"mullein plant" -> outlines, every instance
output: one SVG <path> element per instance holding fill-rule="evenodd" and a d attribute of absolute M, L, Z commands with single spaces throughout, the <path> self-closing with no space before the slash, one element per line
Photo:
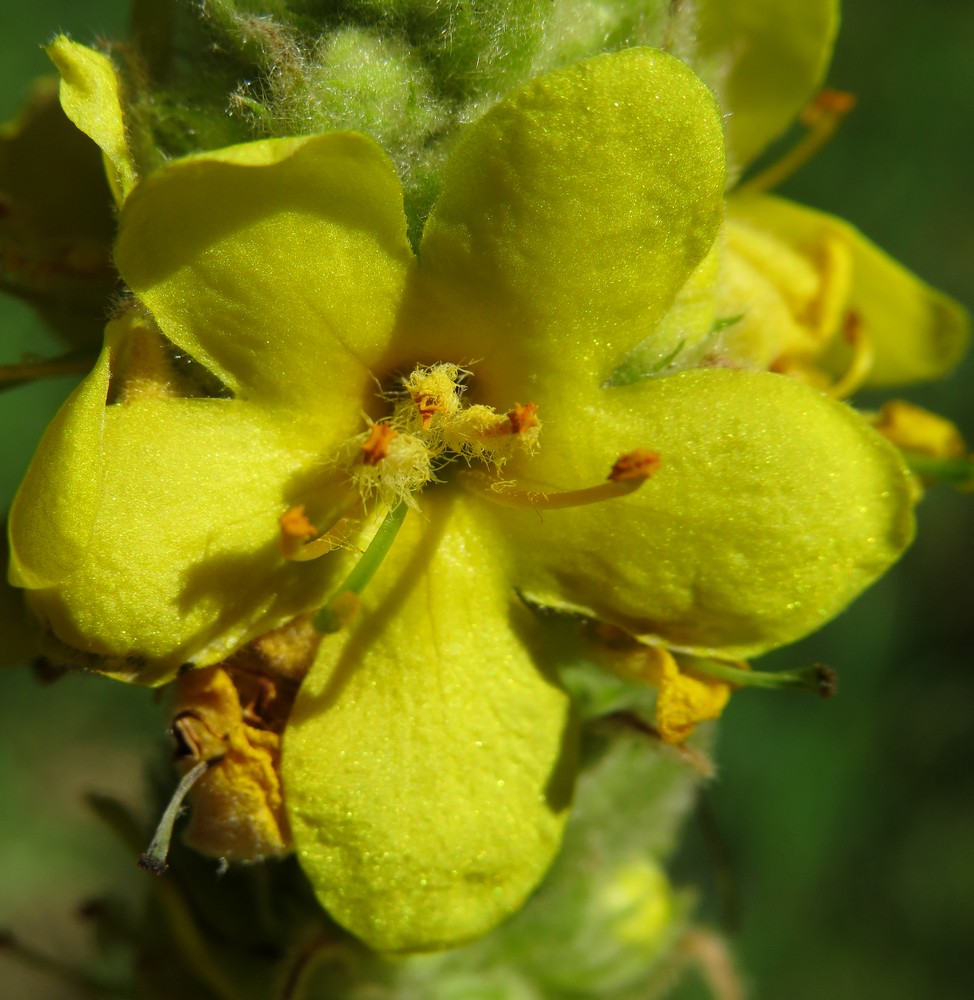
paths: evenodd
<path fill-rule="evenodd" d="M 134 996 L 531 998 L 661 996 L 685 966 L 699 964 L 719 997 L 738 989 L 719 941 L 692 922 L 692 894 L 671 887 L 662 868 L 709 761 L 710 724 L 740 687 L 832 688 L 827 667 L 764 673 L 746 662 L 819 629 L 887 570 L 913 540 L 913 508 L 929 482 L 974 483 L 964 441 L 948 421 L 898 400 L 865 414 L 843 401 L 861 387 L 889 388 L 945 375 L 967 346 L 967 316 L 843 222 L 769 193 L 829 137 L 853 99 L 821 88 L 839 16 L 834 1 L 497 0 L 477 5 L 429 0 L 223 0 L 171 4 L 135 2 L 132 39 L 96 50 L 60 36 L 47 49 L 60 75 L 60 111 L 45 88 L 2 138 L 4 282 L 55 322 L 72 347 L 48 369 L 84 363 L 89 371 L 48 428 L 11 509 L 4 630 L 49 665 L 169 689 L 170 726 L 181 780 L 152 841 L 116 802 L 93 803 L 158 878 L 138 935 Z M 67 192 L 30 168 L 69 146 L 87 165 Z M 751 165 L 800 114 L 803 132 L 781 158 Z M 7 366 L 8 381 L 39 376 L 45 365 Z M 92 349 L 92 315 L 109 316 L 99 348 Z M 185 795 L 190 818 L 169 841 Z"/>

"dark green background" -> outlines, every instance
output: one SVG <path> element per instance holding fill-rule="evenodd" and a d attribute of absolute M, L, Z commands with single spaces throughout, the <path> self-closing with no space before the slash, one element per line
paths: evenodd
<path fill-rule="evenodd" d="M 720 880 L 710 859 L 716 839 L 692 827 L 676 868 L 679 878 L 703 885 L 702 913 L 712 925 L 731 929 L 743 973 L 761 1000 L 965 998 L 970 995 L 970 944 L 974 939 L 974 741 L 972 737 L 974 621 L 974 500 L 934 489 L 920 507 L 920 540 L 895 571 L 817 637 L 760 663 L 770 668 L 824 659 L 840 672 L 840 695 L 830 702 L 784 693 L 745 692 L 736 697 L 720 732 L 720 778 L 708 791 L 719 851 L 728 858 Z M 859 107 L 829 147 L 782 189 L 789 196 L 846 217 L 918 273 L 970 304 L 974 255 L 974 8 L 968 0 L 941 0 L 924 6 L 904 0 L 850 0 L 829 82 L 859 95 Z M 143 760 L 160 744 L 161 718 L 149 692 L 78 676 L 41 690 L 22 669 L 0 672 L 0 925 L 14 925 L 24 938 L 68 956 L 82 954 L 86 935 L 72 913 L 78 902 L 108 885 L 132 893 L 140 875 L 80 804 L 86 789 L 115 793 L 137 804 Z M 37 46 L 62 28 L 83 42 L 124 28 L 126 0 L 37 0 L 6 7 L 0 53 L 0 118 L 14 114 L 32 77 L 48 68 Z M 71 383 L 63 381 L 0 393 L 0 463 L 4 504 L 8 501 L 37 437 Z M 974 361 L 968 359 L 949 381 L 905 393 L 906 397 L 952 416 L 974 438 Z M 0 360 L 45 349 L 28 311 L 5 300 L 0 311 Z M 8 966 L 0 961 L 6 995 L 42 1000 L 75 996 L 40 976 L 7 980 Z M 691 981 L 679 993 L 686 1000 L 707 994 Z"/>

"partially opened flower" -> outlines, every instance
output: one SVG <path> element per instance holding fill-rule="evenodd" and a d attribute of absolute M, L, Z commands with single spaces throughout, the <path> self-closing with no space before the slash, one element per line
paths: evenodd
<path fill-rule="evenodd" d="M 841 399 L 862 387 L 884 388 L 942 377 L 959 362 L 969 339 L 968 319 L 960 305 L 926 285 L 842 220 L 747 187 L 729 199 L 722 312 L 733 319 L 725 331 L 721 348 L 729 358 L 790 374 L 817 385 Z"/>
<path fill-rule="evenodd" d="M 897 453 L 853 411 L 804 385 L 771 373 L 711 367 L 613 386 L 612 375 L 649 336 L 664 355 L 681 342 L 670 317 L 681 292 L 713 255 L 723 216 L 724 158 L 720 116 L 710 93 L 684 64 L 659 50 L 632 49 L 583 61 L 518 88 L 462 132 L 416 254 L 407 242 L 401 190 L 391 163 L 370 138 L 348 132 L 256 142 L 176 160 L 135 183 L 123 145 L 109 151 L 125 189 L 115 261 L 139 303 L 110 323 L 101 359 L 52 424 L 11 512 L 12 571 L 60 656 L 140 683 L 163 683 L 182 669 L 218 664 L 244 644 L 309 611 L 329 627 L 285 727 L 282 764 L 286 812 L 303 866 L 331 915 L 378 950 L 404 951 L 445 946 L 480 935 L 521 904 L 556 852 L 576 769 L 569 701 L 550 670 L 539 607 L 605 623 L 643 651 L 646 679 L 673 682 L 681 657 L 734 662 L 798 639 L 831 618 L 895 560 L 912 537 L 912 488 Z M 136 378 L 145 357 L 168 342 L 177 371 Z M 113 111 L 103 92 L 85 112 L 103 127 Z M 338 598 L 350 592 L 359 614 L 349 623 Z M 82 71 L 94 54 L 71 50 Z M 683 705 L 673 727 L 690 728 Z"/>
<path fill-rule="evenodd" d="M 838 0 L 780 4 L 764 0 L 707 0 L 699 5 L 696 37 L 685 55 L 715 91 L 725 116 L 729 173 L 723 245 L 698 269 L 668 321 L 681 337 L 669 346 L 650 339 L 613 375 L 616 382 L 690 364 L 719 364 L 777 371 L 805 381 L 840 399 L 862 388 L 886 388 L 943 377 L 958 363 L 970 340 L 970 320 L 964 309 L 905 269 L 845 221 L 769 193 L 827 142 L 856 101 L 852 95 L 820 88 L 829 63 L 838 21 Z M 761 153 L 796 119 L 807 131 L 795 145 L 756 173 L 747 173 Z"/>

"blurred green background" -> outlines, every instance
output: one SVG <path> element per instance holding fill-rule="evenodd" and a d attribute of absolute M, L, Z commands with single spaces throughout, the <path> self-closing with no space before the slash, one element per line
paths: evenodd
<path fill-rule="evenodd" d="M 823 660 L 839 670 L 840 694 L 829 703 L 787 693 L 744 692 L 734 699 L 718 738 L 719 779 L 708 791 L 709 833 L 693 822 L 674 868 L 679 880 L 702 886 L 701 914 L 708 923 L 729 933 L 756 1000 L 901 1000 L 966 998 L 971 996 L 970 943 L 974 938 L 974 677 L 974 499 L 933 489 L 921 506 L 919 540 L 895 571 L 819 635 L 760 663 L 767 668 Z M 781 189 L 790 196 L 845 217 L 918 273 L 971 306 L 974 269 L 974 5 L 968 0 L 939 0 L 926 6 L 901 0 L 849 0 L 829 82 L 858 95 L 858 108 L 826 150 Z M 137 806 L 144 761 L 163 744 L 161 715 L 151 693 L 77 675 L 44 689 L 22 668 L 0 672 L 0 926 L 65 957 L 80 956 L 88 943 L 76 906 L 105 888 L 131 895 L 142 875 L 84 808 L 81 796 L 88 789 L 115 794 Z M 0 53 L 0 120 L 14 115 L 33 77 L 49 69 L 38 45 L 64 29 L 83 42 L 124 31 L 128 0 L 38 0 L 6 5 Z M 72 383 L 58 380 L 0 393 L 0 490 L 7 505 L 39 434 Z M 974 358 L 969 358 L 948 381 L 903 394 L 954 418 L 974 439 Z M 56 350 L 24 307 L 7 299 L 0 303 L 0 362 Z M 34 1000 L 72 1000 L 77 995 L 39 975 L 16 973 L 0 958 L 0 994 Z M 681 1000 L 708 995 L 692 980 L 679 990 Z"/>

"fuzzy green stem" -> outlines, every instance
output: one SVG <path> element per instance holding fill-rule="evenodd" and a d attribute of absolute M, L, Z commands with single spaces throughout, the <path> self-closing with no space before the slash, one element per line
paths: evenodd
<path fill-rule="evenodd" d="M 83 374 L 89 371 L 96 360 L 96 355 L 70 353 L 45 361 L 0 366 L 0 387 L 5 388 L 14 386 L 25 382 L 74 374 Z"/>
<path fill-rule="evenodd" d="M 38 951 L 23 943 L 12 934 L 5 931 L 0 931 L 0 950 L 4 954 L 16 959 L 24 966 L 46 974 L 63 984 L 76 988 L 88 995 L 106 998 L 116 997 L 123 998 L 131 995 L 127 984 L 115 983 L 93 975 L 84 970 Z"/>

